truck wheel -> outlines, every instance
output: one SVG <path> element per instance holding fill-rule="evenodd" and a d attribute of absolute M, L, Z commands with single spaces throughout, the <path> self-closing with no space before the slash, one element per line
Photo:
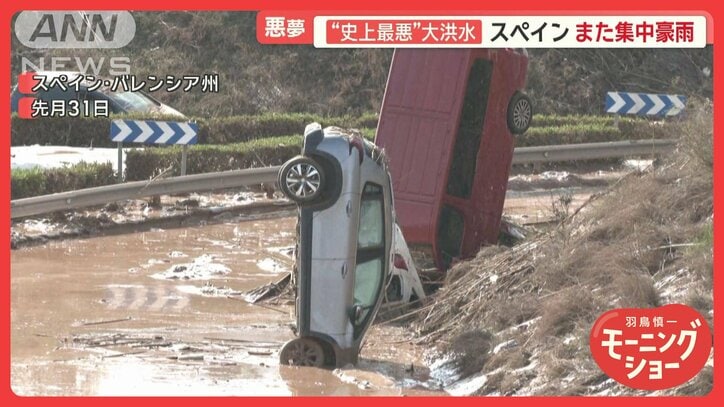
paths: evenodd
<path fill-rule="evenodd" d="M 324 187 L 325 179 L 325 175 L 321 165 L 314 160 L 303 156 L 297 156 L 284 164 L 280 170 L 279 175 L 279 185 L 283 193 L 290 199 L 298 204 L 309 203 L 319 197 Z"/>
<path fill-rule="evenodd" d="M 533 113 L 532 103 L 529 97 L 519 91 L 516 91 L 509 103 L 507 111 L 507 123 L 510 130 L 514 135 L 519 135 L 525 132 L 531 124 Z"/>
<path fill-rule="evenodd" d="M 321 367 L 325 364 L 325 356 L 323 348 L 316 340 L 308 338 L 295 338 L 284 345 L 280 352 L 280 363 L 283 365 Z"/>

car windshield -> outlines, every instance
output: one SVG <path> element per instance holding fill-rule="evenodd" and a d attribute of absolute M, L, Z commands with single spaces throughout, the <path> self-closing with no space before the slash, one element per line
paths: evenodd
<path fill-rule="evenodd" d="M 124 92 L 117 92 L 103 91 L 107 96 L 121 106 L 124 110 L 129 111 L 146 112 L 151 111 L 157 108 L 158 104 L 142 93 L 138 92 L 132 92 L 128 91 Z"/>

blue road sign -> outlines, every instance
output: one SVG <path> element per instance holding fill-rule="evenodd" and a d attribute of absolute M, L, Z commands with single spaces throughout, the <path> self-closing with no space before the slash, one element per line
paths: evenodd
<path fill-rule="evenodd" d="M 112 120 L 110 136 L 112 141 L 117 142 L 125 142 L 155 144 L 177 144 L 181 145 L 196 144 L 198 140 L 198 124 L 187 122 L 148 121 L 134 120 L 119 120 Z"/>
<path fill-rule="evenodd" d="M 606 113 L 629 114 L 644 115 L 673 116 L 679 114 L 684 110 L 686 102 L 686 97 L 679 95 L 654 94 L 623 92 L 608 92 L 606 96 Z"/>

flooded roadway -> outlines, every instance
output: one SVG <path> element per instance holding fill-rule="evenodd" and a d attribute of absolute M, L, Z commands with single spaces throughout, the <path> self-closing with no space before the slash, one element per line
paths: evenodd
<path fill-rule="evenodd" d="M 240 293 L 277 280 L 290 269 L 295 218 L 251 219 L 234 218 L 219 224 L 55 241 L 11 251 L 11 388 L 18 395 L 357 395 L 442 394 L 421 362 L 421 350 L 410 344 L 411 333 L 405 327 L 373 326 L 361 354 L 361 361 L 357 369 L 331 370 L 278 366 L 278 349 L 292 337 L 293 311 L 291 305 L 255 306 L 240 300 Z M 520 224 L 548 221 L 554 216 L 550 209 L 558 194 L 548 191 L 508 192 L 504 212 Z M 560 190 L 571 195 L 570 210 L 575 210 L 599 188 Z"/>
<path fill-rule="evenodd" d="M 420 385 L 427 380 L 426 369 L 421 368 L 420 352 L 407 341 L 411 334 L 401 327 L 373 327 L 357 369 L 331 370 L 278 366 L 278 348 L 293 336 L 291 305 L 253 306 L 238 298 L 239 293 L 279 279 L 291 266 L 289 254 L 293 242 L 294 218 L 245 220 L 231 220 L 221 224 L 51 242 L 36 247 L 14 250 L 11 254 L 11 387 L 17 395 L 356 395 L 441 394 Z"/>

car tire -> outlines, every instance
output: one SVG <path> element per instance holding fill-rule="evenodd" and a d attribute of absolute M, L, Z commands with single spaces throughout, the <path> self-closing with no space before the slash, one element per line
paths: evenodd
<path fill-rule="evenodd" d="M 516 91 L 508 104 L 507 113 L 507 124 L 510 131 L 515 135 L 519 135 L 524 133 L 529 128 L 532 121 L 533 113 L 533 107 L 531 99 L 520 91 Z"/>
<path fill-rule="evenodd" d="M 297 156 L 286 162 L 281 168 L 279 172 L 279 186 L 283 193 L 291 200 L 299 204 L 305 204 L 315 201 L 321 194 L 325 186 L 325 173 L 321 165 L 316 161 L 310 158 L 302 156 Z"/>
<path fill-rule="evenodd" d="M 323 347 L 316 339 L 304 338 L 296 338 L 284 344 L 279 354 L 281 365 L 300 366 L 321 367 L 325 365 L 326 357 Z"/>

